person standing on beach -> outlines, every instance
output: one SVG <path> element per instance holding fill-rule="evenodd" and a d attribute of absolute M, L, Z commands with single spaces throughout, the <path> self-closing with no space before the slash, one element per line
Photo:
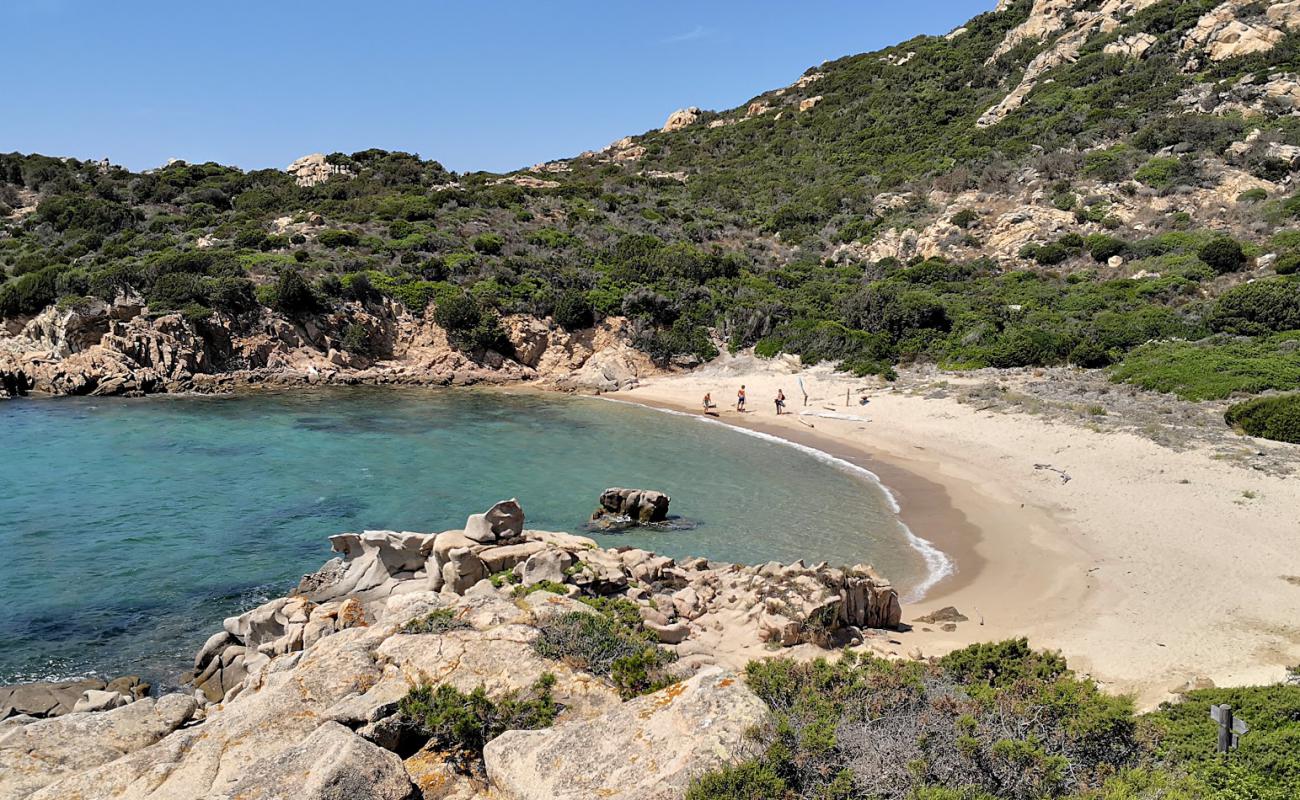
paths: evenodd
<path fill-rule="evenodd" d="M 738 412 L 745 412 L 746 395 L 745 388 L 743 384 L 738 391 L 736 407 Z"/>
<path fill-rule="evenodd" d="M 776 413 L 778 416 L 784 413 L 785 403 L 786 399 L 782 389 L 778 389 L 777 395 L 775 399 Z"/>
<path fill-rule="evenodd" d="M 707 391 L 703 398 L 703 409 L 705 413 L 709 412 L 713 409 L 714 405 L 711 399 L 711 393 Z"/>

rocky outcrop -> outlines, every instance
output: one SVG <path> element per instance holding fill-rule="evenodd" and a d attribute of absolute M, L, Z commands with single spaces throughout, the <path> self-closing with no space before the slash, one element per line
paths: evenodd
<path fill-rule="evenodd" d="M 530 731 L 509 731 L 488 744 L 484 756 L 488 776 L 501 797 L 513 800 L 586 800 L 593 798 L 637 800 L 672 800 L 684 796 L 691 778 L 758 753 L 761 746 L 753 733 L 770 725 L 770 709 L 732 673 L 715 668 L 702 671 L 689 680 L 623 704 L 604 716 L 549 729 Z"/>
<path fill-rule="evenodd" d="M 286 168 L 286 172 L 293 177 L 299 186 L 308 187 L 322 183 L 335 175 L 350 176 L 354 173 L 343 165 L 330 163 L 324 154 L 317 153 L 298 158 Z"/>
<path fill-rule="evenodd" d="M 1217 61 L 1272 50 L 1285 36 L 1287 32 L 1300 28 L 1300 2 L 1269 3 L 1263 14 L 1250 13 L 1262 5 L 1251 0 L 1228 0 L 1204 15 L 1186 35 L 1181 49 L 1189 56 L 1187 71 L 1197 70 L 1204 60 Z"/>
<path fill-rule="evenodd" d="M 524 528 L 519 504 L 508 500 L 470 519 L 468 527 L 491 532 L 491 541 L 477 541 L 464 529 L 431 534 L 378 531 L 332 537 L 338 557 L 300 583 L 297 591 L 227 620 L 195 656 L 194 696 L 171 695 L 111 710 L 38 720 L 23 716 L 0 722 L 0 795 L 6 798 L 152 800 L 263 798 L 402 800 L 408 798 L 679 797 L 692 777 L 748 756 L 761 746 L 769 711 L 733 672 L 750 658 L 768 655 L 773 645 L 795 645 L 798 656 L 825 652 L 810 642 L 859 643 L 868 633 L 857 626 L 897 625 L 900 613 L 892 587 L 865 567 L 842 570 L 799 564 L 750 567 L 694 559 L 679 561 L 632 548 L 600 549 L 591 538 Z M 648 630 L 679 656 L 673 667 L 682 682 L 625 703 L 609 681 L 539 655 L 532 643 L 555 613 L 599 613 L 574 596 L 620 596 L 636 604 Z M 525 689 L 549 673 L 560 714 L 549 730 L 509 732 L 491 742 L 485 755 L 486 781 L 410 735 L 394 715 L 399 701 L 416 684 L 447 684 L 467 693 L 480 687 L 491 696 Z M 413 624 L 435 612 L 456 622 L 437 630 Z M 517 592 L 516 588 L 549 580 L 547 591 Z"/>
<path fill-rule="evenodd" d="M 701 110 L 697 107 L 688 107 L 674 112 L 668 117 L 662 128 L 662 132 L 669 132 L 679 130 L 690 126 L 698 122 L 702 115 Z"/>
<path fill-rule="evenodd" d="M 605 319 L 590 329 L 568 332 L 550 320 L 523 316 L 508 317 L 505 326 L 517 348 L 516 359 L 495 352 L 467 353 L 455 347 L 429 311 L 415 316 L 395 301 L 350 302 L 330 313 L 294 322 L 267 309 L 236 320 L 220 313 L 195 322 L 176 314 L 151 315 L 138 298 L 121 298 L 111 305 L 89 299 L 65 310 L 52 306 L 31 320 L 11 320 L 11 335 L 0 334 L 0 397 L 34 392 L 61 395 L 132 395 L 180 391 L 221 392 L 245 385 L 356 384 L 437 385 L 540 380 L 565 389 L 611 391 L 635 384 L 640 376 L 660 372 L 646 355 L 635 348 L 627 319 Z M 345 340 L 360 331 L 365 341 L 364 355 L 346 348 Z"/>
<path fill-rule="evenodd" d="M 1103 49 L 1106 54 L 1136 59 L 1143 57 L 1148 50 L 1158 42 L 1157 36 L 1144 32 L 1140 32 L 1129 36 L 1121 36 L 1116 41 L 1106 45 Z"/>
<path fill-rule="evenodd" d="M 202 702 L 225 702 L 258 683 L 273 659 L 310 648 L 317 641 L 347 629 L 370 625 L 383 617 L 385 605 L 405 595 L 437 591 L 450 598 L 499 588 L 487 579 L 493 575 L 506 592 L 515 584 L 569 584 L 573 593 L 599 596 L 622 595 L 636 603 L 661 640 L 678 648 L 694 667 L 719 664 L 737 667 L 770 644 L 789 647 L 809 643 L 820 646 L 861 640 L 865 628 L 896 628 L 902 615 L 896 590 L 867 565 L 835 570 L 827 565 L 770 564 L 759 567 L 712 563 L 699 558 L 682 563 L 635 548 L 603 550 L 590 538 L 523 528 L 523 511 L 515 501 L 503 501 L 484 514 L 470 516 L 466 529 L 432 534 L 384 531 L 342 534 L 330 538 L 338 557 L 301 581 L 292 597 L 278 598 L 224 622 L 224 630 L 209 639 L 194 660 L 196 695 Z M 668 509 L 666 495 L 613 488 L 602 495 L 602 503 L 653 516 Z"/>
<path fill-rule="evenodd" d="M 106 765 L 153 744 L 191 720 L 196 710 L 196 702 L 186 695 L 170 694 L 156 700 L 149 698 L 108 711 L 96 713 L 74 713 L 48 719 L 19 716 L 0 722 L 0 798 L 23 798 L 65 777 Z M 68 798 L 57 793 L 49 796 Z"/>
<path fill-rule="evenodd" d="M 520 363 L 534 370 L 537 379 L 561 389 L 576 390 L 614 391 L 635 385 L 643 377 L 662 372 L 644 352 L 637 350 L 633 344 L 629 320 L 622 318 L 612 318 L 601 321 L 593 328 L 569 332 L 551 320 L 519 315 L 505 317 L 503 324 Z"/>
<path fill-rule="evenodd" d="M 606 516 L 621 517 L 640 523 L 662 522 L 667 519 L 671 497 L 659 491 L 619 488 L 607 488 L 599 497 L 600 506 L 593 515 L 592 519 L 596 520 Z"/>
<path fill-rule="evenodd" d="M 62 682 L 40 682 L 0 687 L 0 721 L 15 716 L 25 716 L 33 718 L 48 718 L 83 710 L 101 710 L 107 707 L 115 708 L 145 697 L 149 694 L 152 687 L 137 676 L 123 676 L 107 682 L 94 678 Z"/>

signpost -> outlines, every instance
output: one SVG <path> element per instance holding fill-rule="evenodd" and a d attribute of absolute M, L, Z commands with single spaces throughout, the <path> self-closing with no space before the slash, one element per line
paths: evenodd
<path fill-rule="evenodd" d="M 1249 726 L 1245 721 L 1234 716 L 1232 706 L 1227 704 L 1210 706 L 1210 716 L 1219 726 L 1217 748 L 1218 752 L 1226 754 L 1230 749 L 1234 750 L 1238 748 L 1240 735 L 1243 735 L 1249 731 Z"/>

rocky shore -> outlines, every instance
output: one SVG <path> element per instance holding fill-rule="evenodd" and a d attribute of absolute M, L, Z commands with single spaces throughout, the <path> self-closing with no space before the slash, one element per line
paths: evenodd
<path fill-rule="evenodd" d="M 623 318 L 608 319 L 587 330 L 567 331 L 551 320 L 516 314 L 501 320 L 512 353 L 466 352 L 456 347 L 429 312 L 414 315 L 399 303 L 387 299 L 345 303 L 339 311 L 310 319 L 294 320 L 265 308 L 239 318 L 217 313 L 198 320 L 176 313 L 153 314 L 139 298 L 121 295 L 111 304 L 87 298 L 70 307 L 50 306 L 35 317 L 4 320 L 0 329 L 0 397 L 30 393 L 98 396 L 188 392 L 222 393 L 243 386 L 291 386 L 345 384 L 402 385 L 453 385 L 539 381 L 558 388 L 609 391 L 635 384 L 640 378 L 658 371 L 647 355 L 633 347 L 631 325 Z"/>
<path fill-rule="evenodd" d="M 435 534 L 373 530 L 330 537 L 338 556 L 301 582 L 294 592 L 227 620 L 196 654 L 190 692 L 137 700 L 112 710 L 39 718 L 24 714 L 0 721 L 0 798 L 385 798 L 680 798 L 692 777 L 750 754 L 759 746 L 770 712 L 735 673 L 749 659 L 778 653 L 809 657 L 832 645 L 868 644 L 901 621 L 901 608 L 894 588 L 866 565 L 839 570 L 822 564 L 744 566 L 697 559 L 678 561 L 633 548 L 602 549 L 585 536 L 525 529 L 523 511 L 513 500 L 468 518 L 465 528 Z M 493 697 L 526 690 L 546 675 L 553 676 L 552 693 L 559 710 L 553 725 L 535 730 L 510 730 L 486 742 L 478 769 L 469 770 L 430 742 L 412 741 L 398 714 L 403 700 L 416 686 L 448 686 Z M 607 677 L 540 654 L 535 644 L 559 615 L 600 614 L 603 602 L 636 610 L 637 625 L 666 655 L 672 682 L 660 691 L 629 698 Z"/>

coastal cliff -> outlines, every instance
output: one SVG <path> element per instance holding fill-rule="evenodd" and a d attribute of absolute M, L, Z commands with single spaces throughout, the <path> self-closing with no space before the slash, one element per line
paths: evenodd
<path fill-rule="evenodd" d="M 90 298 L 68 307 L 51 306 L 29 320 L 10 320 L 13 335 L 0 337 L 0 396 L 31 392 L 55 395 L 131 395 L 184 392 L 220 392 L 251 385 L 289 386 L 341 384 L 450 385 L 536 381 L 561 389 L 615 390 L 662 371 L 632 343 L 629 320 L 613 317 L 586 329 L 568 331 L 551 320 L 516 314 L 502 319 L 503 340 L 495 349 L 457 347 L 430 311 L 416 316 L 398 302 L 384 299 L 344 304 L 330 315 L 295 320 L 265 308 L 238 317 L 219 313 L 196 319 L 177 313 L 152 313 L 140 298 L 120 294 L 112 304 Z"/>
<path fill-rule="evenodd" d="M 296 591 L 232 618 L 204 644 L 194 660 L 193 693 L 142 699 L 112 710 L 38 719 L 21 715 L 0 722 L 0 796 L 7 798 L 385 798 L 676 798 L 693 778 L 759 752 L 756 735 L 772 725 L 771 711 L 737 676 L 746 661 L 780 652 L 808 657 L 833 644 L 869 644 L 876 628 L 897 627 L 902 612 L 894 589 L 865 565 L 845 570 L 799 564 L 747 567 L 695 559 L 679 561 L 630 548 L 604 550 L 585 537 L 525 529 L 518 505 L 509 500 L 468 519 L 465 529 L 433 534 L 375 531 L 330 538 L 338 557 L 302 580 Z M 555 709 L 552 724 L 497 734 L 471 755 L 449 752 L 445 742 L 410 724 L 411 695 L 425 687 L 448 687 L 497 699 L 528 694 L 541 682 Z M 603 648 L 630 648 L 621 659 L 604 660 Z"/>

